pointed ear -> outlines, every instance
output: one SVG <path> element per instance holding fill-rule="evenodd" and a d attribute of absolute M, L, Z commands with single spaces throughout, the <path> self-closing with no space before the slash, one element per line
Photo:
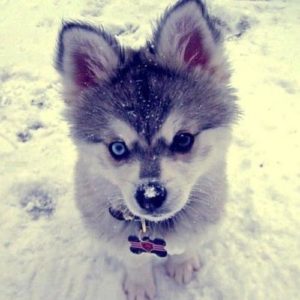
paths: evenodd
<path fill-rule="evenodd" d="M 56 69 L 62 74 L 67 99 L 69 95 L 72 97 L 77 95 L 84 89 L 98 84 L 102 81 L 106 81 L 113 75 L 114 71 L 118 66 L 120 62 L 122 51 L 117 41 L 111 36 L 100 29 L 87 24 L 79 23 L 64 23 L 59 35 L 56 60 Z"/>
<path fill-rule="evenodd" d="M 154 37 L 154 47 L 161 61 L 170 67 L 183 70 L 198 71 L 207 71 L 220 80 L 226 80 L 229 76 L 227 62 L 223 55 L 223 48 L 221 36 L 213 21 L 209 16 L 206 8 L 201 0 L 181 0 L 175 6 L 168 10 L 161 20 Z"/>

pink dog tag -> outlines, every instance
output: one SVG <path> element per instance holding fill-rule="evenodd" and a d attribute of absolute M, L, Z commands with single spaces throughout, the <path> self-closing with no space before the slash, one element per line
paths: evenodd
<path fill-rule="evenodd" d="M 165 248 L 166 244 L 166 243 L 163 239 L 159 239 L 157 238 L 153 240 L 152 241 L 149 237 L 145 236 L 141 239 L 140 239 L 136 236 L 130 236 L 129 235 L 128 240 L 130 243 L 130 251 L 135 254 L 148 253 L 154 254 L 160 257 L 165 257 L 167 256 L 167 252 Z"/>

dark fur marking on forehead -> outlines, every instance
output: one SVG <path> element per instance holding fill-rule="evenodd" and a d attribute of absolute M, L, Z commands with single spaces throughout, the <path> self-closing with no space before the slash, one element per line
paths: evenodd
<path fill-rule="evenodd" d="M 125 99 L 120 110 L 122 117 L 130 123 L 134 127 L 136 131 L 144 137 L 150 145 L 151 140 L 154 135 L 160 128 L 171 108 L 171 99 L 169 99 L 164 95 L 162 91 L 157 89 L 156 85 L 161 78 L 163 78 L 171 81 L 180 76 L 175 73 L 171 73 L 167 68 L 163 68 L 142 57 L 141 52 L 134 52 L 129 60 L 128 64 L 112 79 L 112 85 L 118 86 L 120 82 L 131 82 L 131 89 L 132 95 L 131 99 Z"/>
<path fill-rule="evenodd" d="M 170 113 L 175 110 L 188 123 L 193 123 L 199 131 L 210 128 L 230 125 L 238 116 L 238 111 L 233 90 L 227 86 L 219 85 L 204 74 L 198 74 L 196 78 L 191 74 L 180 73 L 158 64 L 154 57 L 153 62 L 146 58 L 142 48 L 139 52 L 130 51 L 127 55 L 126 63 L 120 68 L 110 82 L 88 89 L 81 95 L 81 99 L 70 110 L 74 135 L 85 140 L 95 136 L 100 139 L 104 136 L 111 136 L 110 122 L 114 119 L 119 119 L 125 122 L 135 130 L 150 146 L 153 137 L 160 129 Z"/>

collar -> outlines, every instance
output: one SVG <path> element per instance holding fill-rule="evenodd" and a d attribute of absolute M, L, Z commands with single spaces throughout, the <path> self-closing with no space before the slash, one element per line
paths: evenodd
<path fill-rule="evenodd" d="M 129 212 L 122 211 L 121 209 L 116 209 L 110 206 L 109 208 L 109 212 L 112 217 L 119 221 L 128 221 L 126 222 L 133 221 L 139 221 L 141 220 L 140 217 L 136 216 Z"/>
<path fill-rule="evenodd" d="M 138 225 L 144 232 L 149 229 L 151 231 L 155 231 L 161 234 L 161 235 L 165 235 L 167 233 L 174 232 L 175 230 L 175 219 L 172 218 L 165 221 L 155 222 L 150 221 L 146 220 L 134 215 L 126 209 L 125 211 L 124 209 L 117 207 L 119 208 L 113 208 L 111 205 L 108 209 L 110 215 L 115 219 L 121 222 L 122 221 L 128 224 L 128 225 L 133 221 L 137 223 L 138 223 Z"/>
<path fill-rule="evenodd" d="M 146 221 L 146 220 L 134 215 L 133 214 L 129 212 L 125 212 L 121 210 L 115 209 L 111 207 L 109 207 L 109 212 L 111 216 L 119 221 L 123 221 L 127 222 L 136 221 L 140 223 L 141 229 L 140 227 L 141 232 L 145 234 L 149 227 L 150 226 L 149 221 Z"/>

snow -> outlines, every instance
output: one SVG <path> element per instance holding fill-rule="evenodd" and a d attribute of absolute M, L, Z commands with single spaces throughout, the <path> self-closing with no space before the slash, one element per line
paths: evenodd
<path fill-rule="evenodd" d="M 145 190 L 144 194 L 145 198 L 152 198 L 156 197 L 158 193 L 157 192 L 157 191 L 154 186 L 148 186 Z"/>
<path fill-rule="evenodd" d="M 138 1 L 104 0 L 73 1 L 45 0 L 17 1 L 1 0 L 0 7 L 0 188 L 0 300 L 71 299 L 125 299 L 121 289 L 122 269 L 115 260 L 102 253 L 99 242 L 92 239 L 84 229 L 73 201 L 73 170 L 77 155 L 68 134 L 68 127 L 62 116 L 64 105 L 61 99 L 59 78 L 52 67 L 55 41 L 62 19 L 77 19 L 103 24 L 123 42 L 138 47 L 151 32 L 151 23 L 172 0 Z M 299 118 L 300 114 L 300 42 L 300 2 L 280 0 L 260 1 L 214 0 L 209 3 L 214 12 L 226 23 L 226 46 L 233 68 L 233 85 L 237 88 L 243 115 L 239 123 L 234 129 L 234 141 L 229 153 L 228 168 L 231 195 L 227 207 L 227 213 L 217 239 L 199 250 L 202 256 L 203 266 L 196 279 L 186 287 L 176 286 L 159 265 L 155 271 L 159 299 L 197 300 L 236 299 L 299 299 L 300 273 L 300 201 L 300 148 Z"/>

